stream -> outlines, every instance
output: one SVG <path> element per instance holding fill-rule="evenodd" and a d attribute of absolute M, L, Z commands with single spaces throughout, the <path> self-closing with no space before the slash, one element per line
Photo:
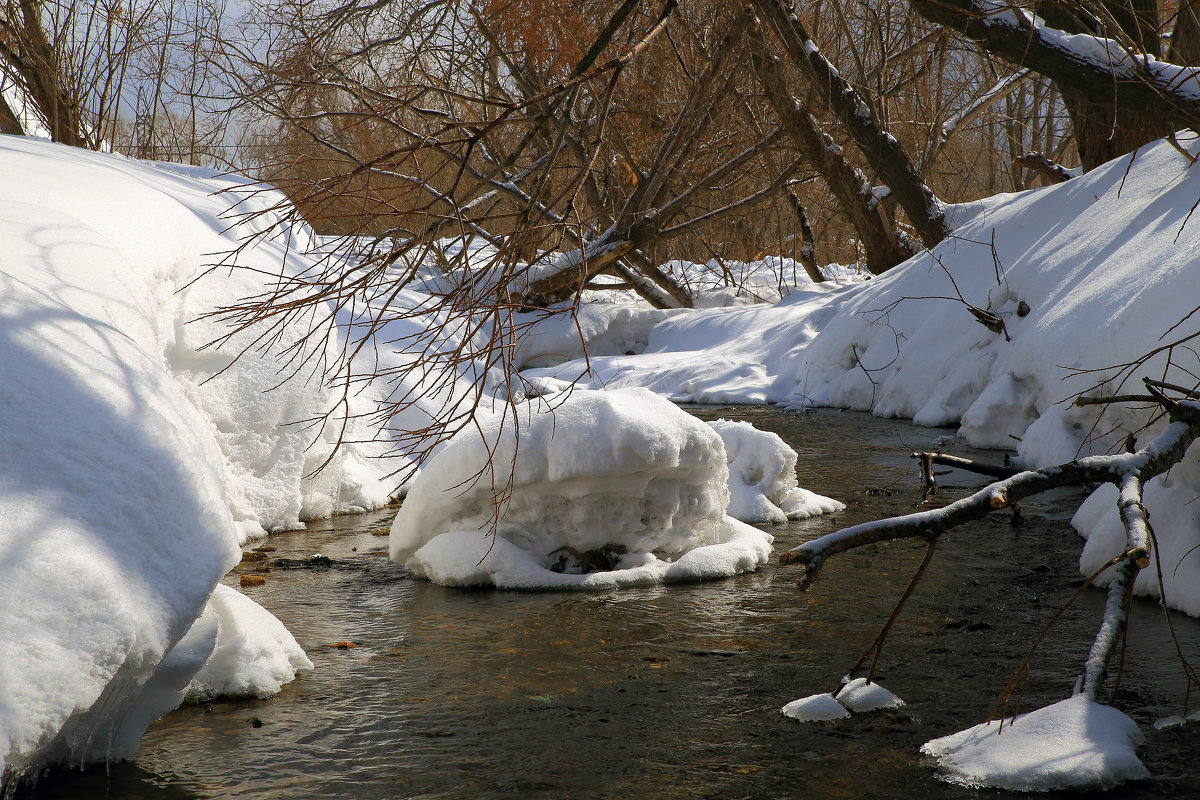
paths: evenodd
<path fill-rule="evenodd" d="M 802 724 L 783 716 L 778 709 L 795 698 L 831 690 L 869 645 L 921 558 L 922 545 L 902 542 L 848 553 L 831 560 L 808 593 L 797 592 L 793 567 L 714 582 L 598 593 L 562 594 L 449 589 L 415 580 L 388 559 L 385 531 L 395 510 L 311 523 L 306 530 L 270 536 L 271 559 L 292 559 L 293 568 L 274 568 L 263 585 L 242 590 L 284 621 L 316 664 L 273 699 L 185 706 L 152 725 L 135 761 L 84 770 L 51 770 L 17 798 L 272 798 L 571 798 L 1006 798 L 1018 794 L 964 789 L 941 782 L 918 748 L 923 742 L 982 722 L 1039 631 L 1082 582 L 1075 563 L 1082 542 L 1067 523 L 1083 493 L 1067 492 L 1024 505 L 1024 524 L 1015 528 L 1003 513 L 945 535 L 929 571 L 890 636 L 876 678 L 909 705 L 833 723 Z M 799 452 L 799 484 L 848 503 L 842 514 L 774 527 L 776 553 L 841 526 L 914 510 L 922 492 L 910 451 L 929 448 L 938 431 L 848 411 L 789 413 L 766 407 L 689 407 L 701 418 L 744 419 L 779 434 Z M 1152 601 L 1136 603 L 1116 705 L 1139 722 L 1148 740 L 1139 753 L 1154 777 L 1099 795 L 1108 798 L 1195 797 L 1200 791 L 1200 722 L 1156 732 L 1153 721 L 1181 711 L 1185 685 L 1162 609 Z M 1092 640 L 1106 595 L 1089 589 L 1064 614 L 1035 656 L 1021 707 L 1030 709 L 1067 697 Z M 1172 613 L 1177 641 L 1194 664 L 1200 663 L 1200 620 Z M 941 478 L 941 497 L 955 499 L 982 485 L 985 479 L 958 472 Z M 952 446 L 953 453 L 995 461 L 1000 455 Z M 330 558 L 324 566 L 294 566 L 318 553 Z"/>

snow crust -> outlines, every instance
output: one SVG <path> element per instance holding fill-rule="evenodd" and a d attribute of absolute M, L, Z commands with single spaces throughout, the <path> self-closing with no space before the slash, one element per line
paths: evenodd
<path fill-rule="evenodd" d="M 987 787 L 1024 791 L 1109 788 L 1124 781 L 1149 777 L 1148 771 L 1137 757 L 1134 748 L 1144 741 L 1136 723 L 1121 712 L 1078 695 L 1005 722 L 1001 733 L 999 721 L 987 723 L 926 743 L 921 751 L 936 758 L 946 780 L 971 787 Z"/>
<path fill-rule="evenodd" d="M 595 588 L 721 577 L 754 570 L 769 560 L 772 537 L 724 514 L 730 496 L 725 451 L 718 432 L 650 391 L 636 389 L 606 392 L 577 390 L 563 396 L 533 399 L 515 408 L 518 420 L 498 414 L 485 418 L 476 429 L 463 430 L 427 462 L 392 524 L 390 555 L 418 575 L 446 585 L 492 585 L 503 588 Z M 486 534 L 492 528 L 492 500 L 498 490 L 507 494 L 493 537 Z M 597 570 L 587 559 L 604 558 L 612 562 Z M 512 486 L 503 485 L 511 468 Z"/>
<path fill-rule="evenodd" d="M 730 501 L 726 510 L 729 515 L 748 523 L 782 523 L 788 520 L 803 519 L 844 510 L 844 503 L 799 487 L 796 475 L 797 453 L 775 433 L 756 429 L 750 422 L 719 419 L 709 423 L 722 438 L 728 462 Z"/>
<path fill-rule="evenodd" d="M 277 694 L 283 685 L 294 679 L 297 671 L 313 669 L 313 664 L 291 634 L 273 615 L 249 597 L 228 586 L 218 585 L 208 603 L 205 614 L 216 617 L 218 625 L 215 647 L 203 667 L 191 680 L 186 689 L 185 700 L 189 702 L 202 702 L 217 698 L 267 697 Z"/>

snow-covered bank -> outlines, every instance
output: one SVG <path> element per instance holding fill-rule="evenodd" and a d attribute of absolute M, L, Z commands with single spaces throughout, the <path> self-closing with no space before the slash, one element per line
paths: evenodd
<path fill-rule="evenodd" d="M 189 682 L 219 644 L 217 617 L 202 613 L 219 578 L 238 560 L 238 542 L 268 530 L 296 526 L 302 518 L 379 505 L 388 497 L 376 469 L 347 448 L 315 479 L 308 474 L 330 454 L 335 433 L 294 424 L 329 410 L 335 394 L 304 373 L 285 381 L 280 351 L 254 351 L 234 362 L 249 340 L 239 337 L 217 349 L 204 346 L 223 331 L 215 321 L 192 321 L 263 286 L 249 270 L 197 279 L 214 253 L 231 251 L 239 240 L 227 230 L 235 214 L 269 207 L 279 195 L 213 194 L 240 184 L 185 168 L 140 162 L 4 135 L 0 142 L 0 396 L 0 506 L 6 518 L 0 542 L 0 775 L 11 775 L 53 759 L 72 762 L 130 756 L 148 722 L 178 704 Z M 286 253 L 304 242 L 267 240 L 238 254 L 238 263 L 278 274 Z M 313 347 L 337 347 L 323 339 Z"/>

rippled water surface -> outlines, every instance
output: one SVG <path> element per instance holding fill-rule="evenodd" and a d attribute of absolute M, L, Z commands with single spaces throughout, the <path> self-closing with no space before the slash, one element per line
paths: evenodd
<path fill-rule="evenodd" d="M 332 566 L 272 570 L 265 585 L 244 590 L 283 620 L 317 665 L 271 700 L 184 707 L 152 726 L 136 761 L 88 771 L 48 773 L 21 798 L 788 798 L 956 798 L 1009 796 L 952 787 L 939 781 L 918 751 L 920 743 L 982 721 L 1039 629 L 1080 582 L 1074 563 L 1081 543 L 1067 522 L 1080 494 L 1025 507 L 1026 524 L 1016 529 L 1001 515 L 947 535 L 928 573 L 890 638 L 877 679 L 909 702 L 902 711 L 862 715 L 840 723 L 803 725 L 782 716 L 778 708 L 795 698 L 832 689 L 872 640 L 920 558 L 921 546 L 902 542 L 836 557 L 810 592 L 799 594 L 787 568 L 706 584 L 592 594 L 557 594 L 451 590 L 414 580 L 386 557 L 388 513 L 332 520 L 269 538 L 274 558 L 303 559 L 320 552 L 333 560 Z M 926 448 L 938 432 L 853 413 L 707 407 L 690 409 L 705 418 L 742 418 L 779 433 L 800 453 L 800 484 L 847 502 L 847 512 L 774 529 L 777 552 L 845 524 L 913 510 L 921 490 L 908 452 Z M 1141 601 L 1135 613 L 1117 702 L 1148 734 L 1142 757 L 1156 777 L 1106 794 L 1111 798 L 1200 796 L 1200 723 L 1156 732 L 1150 722 L 1181 710 L 1183 679 L 1160 608 Z M 1066 697 L 1091 640 L 1104 595 L 1091 589 L 1069 610 L 1035 660 L 1024 704 L 1031 707 Z M 1181 647 L 1200 662 L 1200 623 L 1173 614 Z M 962 473 L 940 479 L 954 498 L 982 481 Z"/>

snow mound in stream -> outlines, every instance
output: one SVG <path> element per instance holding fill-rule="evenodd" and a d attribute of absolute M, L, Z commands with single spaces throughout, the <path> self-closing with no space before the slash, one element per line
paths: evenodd
<path fill-rule="evenodd" d="M 846 708 L 830 693 L 824 693 L 809 696 L 792 701 L 783 706 L 781 711 L 784 715 L 802 722 L 829 721 L 851 717 L 850 711 Z"/>
<path fill-rule="evenodd" d="M 581 390 L 551 399 L 535 399 L 516 408 L 520 419 L 497 415 L 459 433 L 426 464 L 393 523 L 390 542 L 391 557 L 419 575 L 446 585 L 492 585 L 503 588 L 599 588 L 724 577 L 756 569 L 770 558 L 772 537 L 724 514 L 729 498 L 725 449 L 717 431 L 651 392 L 639 389 L 604 392 Z M 503 490 L 510 468 L 513 480 L 493 539 L 489 536 L 495 492 Z"/>
<path fill-rule="evenodd" d="M 719 419 L 709 423 L 722 438 L 727 456 L 731 499 L 727 511 L 729 515 L 748 523 L 781 523 L 845 510 L 843 503 L 799 487 L 796 476 L 797 453 L 773 432 L 757 430 L 750 422 Z"/>
<path fill-rule="evenodd" d="M 905 705 L 905 701 L 877 683 L 870 682 L 865 678 L 857 678 L 847 682 L 836 696 L 837 701 L 851 711 L 861 713 L 883 709 L 897 708 Z"/>
<path fill-rule="evenodd" d="M 215 648 L 204 666 L 187 687 L 185 699 L 190 702 L 202 702 L 219 697 L 234 698 L 248 697 L 265 698 L 277 694 L 283 685 L 294 679 L 298 669 L 313 669 L 313 664 L 291 634 L 278 619 L 256 602 L 231 587 L 219 584 L 215 589 L 205 612 L 215 616 L 219 625 Z"/>
<path fill-rule="evenodd" d="M 780 709 L 784 715 L 802 722 L 827 721 L 848 718 L 853 713 L 865 713 L 878 710 L 899 708 L 905 705 L 905 701 L 890 691 L 874 682 L 868 682 L 865 677 L 847 681 L 836 695 L 829 693 L 812 695 L 790 702 Z"/>
<path fill-rule="evenodd" d="M 1136 724 L 1124 713 L 1078 695 L 1005 722 L 1003 732 L 998 732 L 999 722 L 993 721 L 926 743 L 921 752 L 937 757 L 945 779 L 970 787 L 988 787 L 1021 791 L 1045 791 L 1059 789 L 1109 788 L 1124 781 L 1147 778 L 1150 774 L 1133 750 L 1144 740 Z"/>

